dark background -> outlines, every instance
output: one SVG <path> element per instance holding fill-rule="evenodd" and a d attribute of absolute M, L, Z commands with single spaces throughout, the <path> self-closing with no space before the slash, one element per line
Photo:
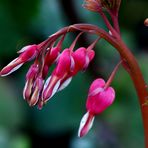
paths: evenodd
<path fill-rule="evenodd" d="M 95 78 L 102 77 L 107 80 L 107 79 L 115 65 L 119 60 L 119 56 L 116 50 L 105 41 L 101 40 L 96 47 L 96 55 L 88 70 L 84 73 L 80 73 L 74 78 L 69 87 L 54 96 L 40 112 L 36 107 L 30 108 L 27 103 L 23 100 L 22 93 L 25 81 L 25 74 L 29 66 L 29 64 L 24 65 L 21 69 L 9 76 L 4 78 L 0 78 L 0 148 L 60 148 L 58 147 L 68 148 L 140 148 L 144 147 L 144 142 L 142 122 L 137 96 L 130 78 L 123 68 L 120 68 L 112 84 L 116 91 L 116 99 L 113 105 L 95 119 L 94 126 L 86 137 L 82 138 L 77 138 L 77 133 L 80 121 L 85 112 L 85 103 L 89 86 Z M 101 18 L 95 13 L 87 11 L 81 7 L 83 0 L 5 0 L 0 0 L 0 69 L 7 64 L 17 56 L 16 52 L 24 46 L 28 44 L 39 43 L 44 40 L 50 35 L 63 27 L 75 23 L 89 23 L 96 24 L 104 28 L 104 25 Z M 148 62 L 148 29 L 143 24 L 145 18 L 148 17 L 148 0 L 123 0 L 120 11 L 119 20 L 121 28 L 121 32 L 123 39 L 132 50 L 140 64 L 146 82 L 148 82 L 148 70 L 147 66 Z M 88 46 L 95 37 L 84 34 L 76 46 Z M 69 47 L 75 35 L 69 34 L 64 43 L 64 47 Z"/>

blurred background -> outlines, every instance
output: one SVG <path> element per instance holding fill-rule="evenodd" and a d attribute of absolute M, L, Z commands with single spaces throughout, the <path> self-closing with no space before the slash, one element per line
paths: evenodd
<path fill-rule="evenodd" d="M 96 47 L 96 55 L 88 70 L 84 73 L 79 73 L 68 87 L 54 96 L 41 111 L 36 108 L 37 107 L 30 108 L 27 103 L 23 100 L 22 93 L 25 82 L 25 74 L 30 64 L 25 64 L 22 68 L 11 75 L 0 79 L 0 148 L 60 148 L 58 147 L 68 148 L 144 148 L 143 131 L 141 116 L 137 96 L 130 78 L 129 76 L 121 66 L 112 84 L 116 91 L 116 99 L 112 106 L 95 119 L 94 126 L 87 136 L 83 138 L 78 138 L 77 133 L 80 121 L 86 111 L 85 107 L 85 103 L 89 86 L 95 78 L 102 77 L 107 80 L 107 79 L 114 67 L 119 62 L 119 55 L 113 47 L 103 40 L 101 40 Z M 17 56 L 16 52 L 24 46 L 30 44 L 36 43 L 37 44 L 44 40 L 59 29 L 65 26 L 75 23 L 91 23 L 104 27 L 102 20 L 97 14 L 86 10 L 81 7 L 83 0 L 68 0 L 70 1 L 61 0 L 0 0 L 0 69 Z M 144 19 L 148 16 L 148 0 L 129 0 L 127 1 L 122 1 L 119 21 L 120 23 L 122 36 L 127 45 L 131 48 L 139 63 L 146 81 L 148 84 L 148 29 L 143 24 Z M 84 34 L 81 38 L 76 47 L 83 46 L 88 46 L 93 40 L 95 36 Z M 70 34 L 66 39 L 63 48 L 69 46 L 76 35 Z"/>

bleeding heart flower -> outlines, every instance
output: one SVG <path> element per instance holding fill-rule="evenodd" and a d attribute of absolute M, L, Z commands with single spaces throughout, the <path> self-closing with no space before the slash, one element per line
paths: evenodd
<path fill-rule="evenodd" d="M 37 56 L 38 52 L 37 49 L 38 51 L 37 45 L 30 45 L 26 46 L 19 51 L 18 53 L 20 53 L 19 57 L 15 59 L 11 62 L 5 67 L 1 70 L 0 75 L 2 76 L 6 76 L 10 74 L 18 69 L 25 63 L 31 60 Z"/>
<path fill-rule="evenodd" d="M 111 87 L 109 87 L 105 88 L 105 84 L 106 84 L 104 80 L 102 79 L 96 79 L 91 85 L 89 91 L 87 100 L 86 105 L 87 112 L 83 117 L 80 124 L 78 136 L 81 137 L 87 134 L 87 133 L 92 126 L 95 115 L 102 113 L 102 112 L 110 106 L 113 102 L 115 98 L 115 92 L 113 88 Z"/>
<path fill-rule="evenodd" d="M 32 106 L 36 105 L 39 100 L 40 98 L 41 100 L 41 95 L 43 87 L 44 81 L 42 78 L 43 77 L 37 77 L 35 83 L 33 90 L 33 92 L 29 100 L 28 101 L 29 105 Z"/>
<path fill-rule="evenodd" d="M 74 66 L 73 59 L 71 55 L 71 50 L 67 49 L 65 49 L 61 54 L 58 60 L 57 65 L 55 69 L 52 73 L 50 77 L 46 80 L 43 90 L 42 97 L 43 102 L 47 102 L 57 91 L 60 85 L 60 82 L 67 73 L 72 70 Z"/>
<path fill-rule="evenodd" d="M 73 70 L 68 72 L 63 78 L 60 82 L 60 85 L 58 91 L 61 91 L 62 90 L 69 85 L 73 77 L 74 76 L 80 71 L 86 70 L 87 67 L 94 57 L 95 53 L 93 50 L 87 50 L 86 48 L 82 47 L 78 49 L 74 52 L 73 52 L 72 56 L 74 60 L 75 65 Z"/>
<path fill-rule="evenodd" d="M 39 70 L 39 65 L 37 63 L 33 63 L 35 64 L 31 65 L 26 75 L 26 81 L 24 89 L 23 94 L 24 99 L 28 101 L 28 99 L 29 101 L 33 90 L 34 82 L 38 74 Z"/>
<path fill-rule="evenodd" d="M 42 75 L 43 79 L 45 79 L 48 73 L 50 66 L 55 62 L 56 62 L 60 54 L 60 50 L 62 49 L 62 44 L 65 37 L 65 34 L 60 40 L 55 47 L 53 47 L 47 51 L 46 55 L 44 59 L 44 65 Z"/>

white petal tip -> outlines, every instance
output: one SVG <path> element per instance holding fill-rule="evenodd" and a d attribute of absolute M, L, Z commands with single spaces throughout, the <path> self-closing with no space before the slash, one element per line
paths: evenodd
<path fill-rule="evenodd" d="M 66 88 L 70 83 L 72 79 L 72 77 L 69 78 L 63 82 L 61 86 L 59 87 L 58 91 L 60 91 Z"/>
<path fill-rule="evenodd" d="M 86 135 L 91 128 L 93 124 L 94 120 L 94 116 L 88 112 L 82 117 L 80 124 L 80 126 L 78 132 L 78 137 L 82 137 Z"/>

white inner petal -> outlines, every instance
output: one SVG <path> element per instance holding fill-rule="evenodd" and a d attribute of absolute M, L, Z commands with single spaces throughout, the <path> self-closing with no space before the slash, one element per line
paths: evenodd
<path fill-rule="evenodd" d="M 89 114 L 89 112 L 87 112 L 82 118 L 80 124 L 78 132 L 78 136 L 80 137 L 80 135 L 81 131 L 85 124 L 88 118 Z"/>
<path fill-rule="evenodd" d="M 43 92 L 47 87 L 51 78 L 51 76 L 49 76 L 49 77 L 46 81 L 44 85 Z"/>
<path fill-rule="evenodd" d="M 78 132 L 78 136 L 81 137 L 81 134 L 80 136 L 81 132 L 81 131 L 86 124 L 86 123 L 88 120 L 89 116 L 89 112 L 87 112 L 82 118 L 81 122 L 80 123 L 79 131 Z M 87 132 L 90 130 L 93 124 L 94 120 L 95 117 L 91 117 L 93 118 L 90 118 L 88 123 Z"/>
<path fill-rule="evenodd" d="M 28 85 L 28 81 L 26 81 L 25 86 L 23 92 L 23 98 L 26 99 L 25 96 L 26 90 Z"/>
<path fill-rule="evenodd" d="M 58 90 L 59 91 L 60 91 L 67 87 L 70 83 L 72 79 L 72 77 L 69 78 L 65 81 L 64 81 Z"/>
<path fill-rule="evenodd" d="M 60 79 L 56 84 L 53 89 L 52 94 L 49 98 L 50 99 L 57 91 L 60 85 Z"/>

